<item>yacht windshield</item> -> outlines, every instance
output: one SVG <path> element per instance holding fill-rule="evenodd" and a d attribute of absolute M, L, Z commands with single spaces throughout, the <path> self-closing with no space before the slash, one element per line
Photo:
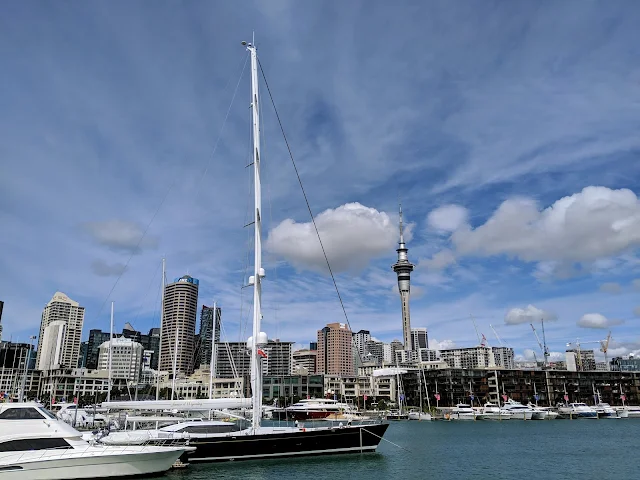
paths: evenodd
<path fill-rule="evenodd" d="M 51 412 L 50 411 L 43 408 L 41 408 L 40 411 L 49 418 L 52 419 L 57 419 L 57 417 Z"/>

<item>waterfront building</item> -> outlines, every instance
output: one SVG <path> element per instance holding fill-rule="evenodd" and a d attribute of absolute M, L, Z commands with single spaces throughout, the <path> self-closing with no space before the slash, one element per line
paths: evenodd
<path fill-rule="evenodd" d="M 103 343 L 100 347 L 99 351 L 98 370 L 109 370 L 109 355 L 111 349 L 111 370 L 113 379 L 121 379 L 129 381 L 137 381 L 141 370 L 142 357 L 143 349 L 142 345 L 128 338 L 120 337 Z"/>
<path fill-rule="evenodd" d="M 2 367 L 0 370 L 0 392 L 8 393 L 10 401 L 18 401 L 22 387 L 22 382 L 24 381 L 25 400 L 32 400 L 37 398 L 40 382 L 41 371 L 31 369 L 27 371 L 25 380 L 25 373 L 23 368 L 8 368 Z"/>
<path fill-rule="evenodd" d="M 109 390 L 108 370 L 91 370 L 84 368 L 61 368 L 42 372 L 40 379 L 40 385 L 38 396 L 44 403 L 52 400 L 56 403 L 69 402 L 73 402 L 73 398 L 86 395 L 95 396 L 99 393 L 105 393 Z"/>
<path fill-rule="evenodd" d="M 104 332 L 99 329 L 91 329 L 89 332 L 89 336 L 87 342 L 87 355 L 85 367 L 90 370 L 96 370 L 98 365 L 99 349 L 101 345 L 109 340 L 109 332 Z M 115 337 L 120 335 L 114 334 Z"/>
<path fill-rule="evenodd" d="M 72 300 L 62 292 L 56 292 L 49 303 L 45 306 L 41 318 L 40 333 L 38 341 L 37 358 L 38 369 L 43 369 L 40 365 L 50 368 L 55 365 L 62 365 L 66 367 L 76 367 L 80 353 L 81 336 L 85 310 L 78 302 Z M 49 333 L 49 348 L 53 342 L 57 344 L 61 329 L 62 334 L 59 352 L 52 357 L 52 348 L 42 349 L 45 338 L 45 329 L 54 322 L 59 326 Z M 41 362 L 41 355 L 50 355 Z M 61 328 L 59 322 L 64 322 L 64 328 Z"/>
<path fill-rule="evenodd" d="M 383 361 L 385 364 L 389 364 L 393 363 L 394 359 L 394 356 L 392 352 L 392 348 L 390 343 L 384 343 L 382 347 L 383 349 Z"/>
<path fill-rule="evenodd" d="M 352 346 L 352 333 L 346 324 L 342 323 L 332 323 L 327 325 L 322 329 L 317 331 L 317 344 L 318 342 L 316 373 L 340 374 L 349 375 L 354 373 Z"/>
<path fill-rule="evenodd" d="M 476 346 L 477 347 L 446 349 L 440 351 L 440 357 L 452 368 L 472 369 L 477 368 L 514 368 L 514 352 L 512 348 L 504 347 L 498 347 Z"/>
<path fill-rule="evenodd" d="M 286 376 L 267 376 L 263 377 L 263 396 L 268 402 L 273 402 L 277 399 L 284 398 L 284 405 L 280 402 L 279 406 L 290 405 L 295 399 L 312 398 L 322 398 L 324 395 L 324 384 L 322 375 L 311 375 L 295 374 Z"/>
<path fill-rule="evenodd" d="M 614 357 L 610 362 L 610 368 L 612 371 L 629 372 L 640 372 L 640 358 L 636 358 L 633 354 L 625 357 Z"/>
<path fill-rule="evenodd" d="M 217 344 L 216 364 L 217 378 L 231 378 L 244 377 L 250 374 L 250 358 L 246 344 L 246 342 L 225 342 Z M 290 375 L 292 370 L 292 360 L 293 354 L 292 350 L 293 342 L 283 342 L 278 339 L 269 339 L 267 344 L 262 349 L 266 355 L 262 362 L 262 369 L 263 375 Z"/>
<path fill-rule="evenodd" d="M 164 295 L 161 334 L 161 348 L 159 362 L 159 370 L 173 372 L 174 360 L 176 365 L 176 374 L 189 375 L 194 371 L 194 354 L 195 346 L 194 342 L 197 312 L 199 280 L 187 275 L 185 275 L 166 285 Z"/>
<path fill-rule="evenodd" d="M 397 398 L 396 383 L 395 377 L 374 377 L 370 375 L 365 376 L 349 375 L 324 375 L 324 389 L 328 396 L 332 396 L 337 400 L 355 404 L 365 396 L 372 400 L 377 400 L 384 399 L 393 401 Z"/>

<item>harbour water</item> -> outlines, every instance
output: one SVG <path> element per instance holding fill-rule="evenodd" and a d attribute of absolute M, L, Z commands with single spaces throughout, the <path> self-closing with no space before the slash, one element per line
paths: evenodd
<path fill-rule="evenodd" d="M 640 419 L 602 419 L 597 420 L 508 421 L 500 422 L 392 422 L 385 436 L 386 440 L 400 445 L 403 450 L 383 440 L 376 454 L 336 456 L 265 461 L 249 461 L 212 464 L 193 464 L 184 470 L 174 470 L 161 477 L 167 480 L 197 480 L 242 478 L 246 480 L 256 480 L 292 478 L 312 480 L 346 478 L 350 480 L 396 478 L 470 479 L 503 479 L 526 478 L 598 480 L 638 478 L 640 467 Z"/>

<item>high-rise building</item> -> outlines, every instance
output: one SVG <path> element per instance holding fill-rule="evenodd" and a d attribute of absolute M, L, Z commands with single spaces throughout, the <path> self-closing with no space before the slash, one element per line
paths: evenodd
<path fill-rule="evenodd" d="M 38 370 L 46 371 L 61 368 L 63 365 L 63 356 L 64 344 L 67 326 L 67 322 L 61 320 L 57 320 L 49 323 L 44 329 L 41 340 L 41 345 L 38 350 L 37 361 Z"/>
<path fill-rule="evenodd" d="M 212 339 L 212 332 L 215 343 L 220 343 L 221 307 L 216 307 L 214 316 L 214 307 L 210 307 L 202 305 L 200 316 L 200 324 L 199 337 L 198 362 L 199 366 L 209 365 L 211 361 Z"/>
<path fill-rule="evenodd" d="M 100 346 L 99 351 L 98 370 L 104 370 L 109 369 L 109 352 L 111 348 L 111 374 L 113 379 L 124 379 L 128 381 L 136 381 L 139 377 L 141 366 L 143 350 L 142 345 L 128 338 L 120 337 L 105 342 Z"/>
<path fill-rule="evenodd" d="M 411 328 L 411 349 L 413 350 L 424 349 L 428 348 L 428 336 L 426 328 Z"/>
<path fill-rule="evenodd" d="M 89 333 L 89 337 L 87 341 L 87 352 L 85 365 L 87 369 L 94 370 L 98 368 L 99 347 L 105 342 L 109 340 L 109 332 L 104 332 L 99 329 L 91 329 Z M 118 336 L 115 333 L 114 336 Z"/>
<path fill-rule="evenodd" d="M 365 353 L 372 356 L 376 358 L 377 363 L 380 365 L 384 362 L 384 344 L 381 342 L 372 340 L 368 340 L 365 344 Z"/>
<path fill-rule="evenodd" d="M 34 347 L 27 343 L 18 343 L 6 341 L 0 341 L 0 367 L 3 369 L 23 369 L 25 361 L 29 361 L 28 369 L 35 369 L 36 363 L 36 357 L 34 354 Z"/>
<path fill-rule="evenodd" d="M 390 347 L 390 353 L 391 357 L 390 362 L 396 363 L 397 355 L 396 356 L 396 351 L 403 350 L 403 343 L 396 339 L 389 343 Z"/>
<path fill-rule="evenodd" d="M 51 300 L 45 307 L 42 314 L 40 330 L 40 335 L 38 340 L 37 365 L 40 366 L 40 358 L 43 353 L 42 347 L 45 335 L 45 330 L 52 322 L 64 322 L 65 326 L 61 342 L 59 358 L 50 358 L 42 364 L 52 366 L 51 361 L 59 362 L 59 365 L 67 367 L 76 367 L 80 352 L 81 336 L 84 318 L 84 308 L 64 294 L 60 292 L 56 292 Z M 58 332 L 60 328 L 58 326 L 55 331 Z M 47 350 L 48 354 L 52 352 Z"/>
<path fill-rule="evenodd" d="M 594 350 L 576 349 L 567 349 L 565 355 L 566 366 L 568 371 L 589 371 L 596 370 L 596 364 Z"/>
<path fill-rule="evenodd" d="M 366 342 L 371 340 L 370 331 L 366 330 L 361 330 L 353 334 L 353 341 L 356 352 L 353 353 L 359 354 L 360 357 L 364 357 L 366 353 Z"/>
<path fill-rule="evenodd" d="M 399 242 L 399 246 L 397 250 L 398 256 L 398 260 L 392 267 L 397 276 L 399 292 L 400 293 L 402 310 L 403 343 L 405 351 L 412 349 L 411 340 L 410 309 L 409 310 L 410 287 L 410 275 L 415 266 L 408 261 L 408 249 L 406 248 L 403 233 L 402 210 L 400 206 L 399 219 L 400 217 L 399 225 L 400 235 Z"/>
<path fill-rule="evenodd" d="M 346 324 L 342 323 L 332 323 L 317 332 L 318 348 L 316 372 L 321 373 L 340 375 L 353 375 L 354 371 L 352 347 L 352 333 Z"/>
<path fill-rule="evenodd" d="M 173 372 L 174 360 L 176 367 L 176 373 L 190 375 L 194 369 L 194 341 L 197 313 L 199 281 L 188 275 L 184 275 L 165 287 L 164 296 L 161 335 L 161 347 L 159 363 L 159 370 Z"/>

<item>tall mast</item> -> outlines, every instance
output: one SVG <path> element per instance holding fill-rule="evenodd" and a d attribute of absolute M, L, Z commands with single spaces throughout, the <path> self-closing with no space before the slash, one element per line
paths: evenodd
<path fill-rule="evenodd" d="M 112 382 L 112 349 L 113 347 L 112 342 L 113 338 L 114 308 L 114 303 L 112 300 L 111 304 L 110 327 L 110 335 L 108 355 L 108 384 L 107 401 L 110 401 L 111 396 Z"/>
<path fill-rule="evenodd" d="M 165 291 L 166 271 L 166 266 L 165 259 L 163 256 L 162 261 L 162 269 L 161 292 L 161 301 L 160 324 L 160 336 L 158 352 L 158 361 L 156 375 L 157 375 L 156 394 L 156 400 L 159 400 L 160 386 L 160 358 L 162 346 L 163 325 L 164 315 L 164 295 Z"/>
<path fill-rule="evenodd" d="M 265 274 L 261 264 L 261 188 L 260 165 L 261 158 L 260 153 L 260 120 L 259 113 L 260 109 L 258 87 L 258 67 L 257 54 L 255 42 L 246 44 L 251 56 L 251 99 L 253 134 L 254 199 L 254 276 L 248 280 L 254 286 L 252 339 L 250 343 L 251 353 L 251 378 L 253 411 L 252 418 L 252 425 L 254 429 L 259 428 L 262 414 L 262 397 L 261 358 L 258 354 L 258 345 L 261 341 L 261 321 L 262 317 L 261 308 L 261 281 Z"/>
<path fill-rule="evenodd" d="M 209 399 L 213 399 L 213 379 L 215 375 L 216 365 L 216 351 L 215 334 L 216 330 L 217 310 L 217 304 L 218 303 L 214 302 L 213 309 L 213 318 L 211 332 L 212 339 L 211 340 L 211 348 L 210 367 L 209 390 Z"/>

